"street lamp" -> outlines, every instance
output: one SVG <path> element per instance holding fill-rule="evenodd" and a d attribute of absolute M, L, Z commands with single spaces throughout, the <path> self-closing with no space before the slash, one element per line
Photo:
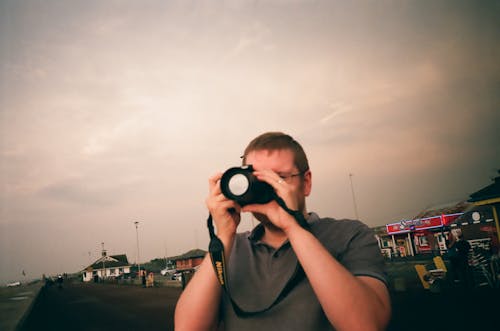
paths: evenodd
<path fill-rule="evenodd" d="M 106 274 L 105 269 L 105 260 L 106 256 L 104 248 L 104 242 L 101 243 L 102 247 L 102 265 L 103 267 L 102 278 L 103 282 Z"/>
<path fill-rule="evenodd" d="M 137 221 L 134 222 L 136 229 L 136 233 L 137 251 L 137 262 L 136 260 L 138 267 L 138 272 L 139 278 L 141 273 L 140 263 L 139 246 L 138 228 L 138 226 L 139 222 Z"/>
<path fill-rule="evenodd" d="M 351 188 L 353 201 L 355 216 L 358 221 L 359 219 L 358 213 L 357 209 L 357 205 L 356 202 L 355 195 L 353 187 L 353 183 L 352 178 L 353 174 L 351 172 L 349 175 Z"/>

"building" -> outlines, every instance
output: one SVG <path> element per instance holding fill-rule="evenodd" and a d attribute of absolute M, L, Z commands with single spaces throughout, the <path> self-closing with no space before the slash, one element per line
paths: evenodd
<path fill-rule="evenodd" d="M 464 238 L 470 242 L 472 247 L 479 246 L 489 251 L 490 250 L 494 253 L 498 253 L 499 249 L 500 235 L 500 229 L 498 212 L 500 211 L 500 176 L 493 179 L 493 183 L 470 195 L 468 202 L 472 204 L 471 208 L 467 209 L 464 213 L 452 226 L 460 228 Z"/>
<path fill-rule="evenodd" d="M 182 271 L 193 270 L 201 264 L 207 252 L 203 250 L 199 249 L 193 249 L 184 254 L 174 257 L 170 257 L 169 260 L 175 262 L 175 267 L 178 271 Z"/>
<path fill-rule="evenodd" d="M 469 241 L 472 248 L 479 247 L 498 255 L 500 244 L 500 224 L 498 214 L 500 210 L 500 176 L 493 179 L 493 183 L 470 195 L 469 199 L 456 205 L 440 209 L 425 211 L 412 220 L 403 220 L 380 227 L 374 229 L 382 253 L 389 258 L 395 256 L 402 257 L 428 253 L 441 254 L 447 252 L 446 242 L 450 232 L 459 229 L 465 239 Z"/>
<path fill-rule="evenodd" d="M 454 213 L 452 214 L 444 214 L 410 220 L 404 220 L 386 225 L 386 231 L 388 238 L 379 238 L 382 251 L 386 256 L 391 257 L 392 254 L 400 257 L 411 256 L 418 254 L 441 254 L 447 251 L 446 241 L 448 240 L 449 226 L 463 213 Z"/>
<path fill-rule="evenodd" d="M 103 249 L 101 258 L 100 258 L 92 264 L 87 267 L 83 270 L 83 281 L 86 282 L 92 281 L 97 281 L 108 278 L 130 278 L 131 266 L 125 254 L 115 255 L 111 256 L 107 256 L 106 251 Z"/>
<path fill-rule="evenodd" d="M 450 231 L 450 227 L 463 213 L 470 205 L 468 202 L 460 202 L 459 204 L 438 209 L 427 210 L 421 213 L 414 219 L 397 221 L 375 229 L 376 236 L 382 253 L 388 258 L 399 257 L 414 256 L 420 254 L 432 254 L 437 255 L 445 253 L 447 250 L 446 242 Z"/>

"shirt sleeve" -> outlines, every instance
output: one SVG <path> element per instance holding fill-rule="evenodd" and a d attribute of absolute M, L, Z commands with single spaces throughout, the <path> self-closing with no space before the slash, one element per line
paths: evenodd
<path fill-rule="evenodd" d="M 380 251 L 374 232 L 364 224 L 360 222 L 358 226 L 355 229 L 343 252 L 342 253 L 339 261 L 353 274 L 356 276 L 368 276 L 376 278 L 388 285 L 385 263 L 384 259 Z"/>

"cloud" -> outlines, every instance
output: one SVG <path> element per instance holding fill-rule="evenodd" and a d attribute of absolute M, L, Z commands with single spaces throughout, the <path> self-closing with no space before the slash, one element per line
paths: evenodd
<path fill-rule="evenodd" d="M 199 2 L 118 2 L 84 1 L 61 4 L 5 1 L 0 3 L 2 20 L 1 43 L 6 45 L 2 65 L 0 173 L 4 211 L 0 224 L 19 223 L 18 236 L 22 236 L 21 224 L 38 223 L 40 245 L 52 238 L 58 222 L 72 221 L 64 236 L 71 239 L 84 232 L 87 239 L 75 241 L 74 250 L 88 252 L 88 247 L 105 240 L 119 252 L 132 250 L 123 237 L 136 235 L 130 219 L 144 219 L 145 235 L 144 257 L 156 257 L 164 251 L 156 246 L 169 234 L 172 251 L 193 248 L 192 231 L 204 231 L 205 210 L 204 203 L 208 175 L 238 163 L 243 148 L 250 139 L 267 130 L 283 130 L 295 136 L 305 147 L 313 167 L 315 192 L 310 205 L 324 215 L 352 217 L 348 173 L 354 173 L 360 213 L 370 226 L 394 220 L 389 218 L 422 208 L 430 202 L 451 200 L 487 183 L 490 169 L 498 165 L 498 84 L 500 80 L 497 11 L 489 2 L 481 6 L 445 3 L 405 2 L 395 7 L 385 3 L 356 4 L 325 1 L 267 2 L 242 1 L 236 4 L 213 1 Z M 49 263 L 63 258 L 49 254 Z M 92 232 L 95 224 L 100 224 L 98 233 Z"/>
<path fill-rule="evenodd" d="M 124 144 L 133 143 L 131 138 L 139 136 L 151 125 L 141 117 L 132 116 L 131 118 L 123 120 L 111 127 L 105 128 L 90 135 L 87 142 L 83 148 L 82 152 L 84 156 L 89 156 L 94 157 L 111 150 L 118 144 Z"/>
<path fill-rule="evenodd" d="M 321 125 L 325 125 L 333 119 L 333 118 L 343 114 L 345 114 L 351 111 L 352 110 L 352 106 L 351 105 L 347 105 L 340 103 L 333 103 L 329 105 L 329 109 L 333 109 L 333 111 L 324 117 L 319 120 L 321 121 L 319 121 Z"/>
<path fill-rule="evenodd" d="M 80 181 L 67 181 L 63 182 L 55 183 L 44 188 L 38 192 L 39 196 L 58 201 L 58 202 L 76 204 L 84 206 L 94 205 L 95 206 L 104 206 L 109 205 L 113 202 L 111 198 L 115 195 L 110 194 L 103 189 L 103 187 L 95 187 L 92 183 L 90 185 Z"/>
<path fill-rule="evenodd" d="M 274 44 L 271 39 L 271 30 L 262 22 L 258 21 L 254 21 L 246 28 L 245 28 L 242 34 L 239 38 L 235 46 L 230 50 L 224 58 L 223 62 L 225 62 L 243 55 L 247 55 L 262 51 L 266 52 L 271 50 L 275 48 Z"/>

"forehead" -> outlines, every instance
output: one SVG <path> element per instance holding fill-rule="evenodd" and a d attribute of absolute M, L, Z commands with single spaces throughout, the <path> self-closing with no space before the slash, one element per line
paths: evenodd
<path fill-rule="evenodd" d="M 257 150 L 249 152 L 246 158 L 246 164 L 253 164 L 254 169 L 258 170 L 265 169 L 270 169 L 277 172 L 287 172 L 291 171 L 295 169 L 294 158 L 293 152 L 288 149 L 281 149 L 279 150 Z"/>

